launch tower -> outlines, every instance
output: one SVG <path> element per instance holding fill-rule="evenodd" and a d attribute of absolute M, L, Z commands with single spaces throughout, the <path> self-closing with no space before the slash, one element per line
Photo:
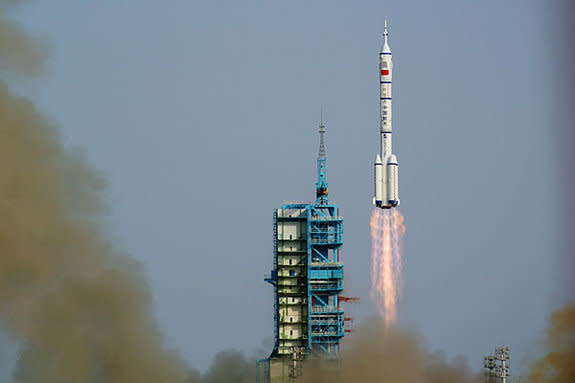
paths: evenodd
<path fill-rule="evenodd" d="M 258 383 L 280 383 L 297 382 L 301 372 L 302 360 L 311 355 L 334 359 L 337 358 L 341 340 L 344 335 L 344 313 L 340 306 L 339 295 L 343 290 L 343 264 L 340 257 L 340 249 L 343 244 L 343 219 L 339 214 L 339 206 L 328 201 L 327 162 L 324 139 L 325 127 L 322 122 L 319 127 L 320 145 L 317 165 L 316 202 L 285 202 L 273 213 L 273 267 L 270 275 L 264 279 L 274 287 L 274 346 L 270 357 L 257 361 L 257 371 Z"/>

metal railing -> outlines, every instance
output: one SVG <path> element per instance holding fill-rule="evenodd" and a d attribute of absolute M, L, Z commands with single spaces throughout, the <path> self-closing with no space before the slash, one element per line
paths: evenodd
<path fill-rule="evenodd" d="M 314 337 L 336 337 L 343 336 L 343 334 L 339 333 L 336 331 L 312 331 L 311 335 Z"/>
<path fill-rule="evenodd" d="M 326 307 L 319 306 L 320 307 L 316 306 L 312 307 L 312 313 L 334 313 L 342 311 L 342 310 L 334 306 L 324 306 Z"/>
<path fill-rule="evenodd" d="M 342 243 L 344 239 L 340 237 L 342 236 L 336 235 L 330 235 L 326 238 L 311 238 L 311 243 L 318 244 L 333 244 Z"/>
<path fill-rule="evenodd" d="M 339 266 L 343 266 L 343 263 L 341 262 L 337 262 L 330 261 L 326 262 L 311 262 L 310 265 L 312 267 L 316 266 L 317 267 L 322 267 L 326 266 L 328 267 Z"/>
<path fill-rule="evenodd" d="M 312 215 L 312 220 L 317 221 L 328 221 L 339 220 L 343 220 L 343 217 L 341 216 L 328 216 L 314 215 L 313 217 Z"/>
<path fill-rule="evenodd" d="M 343 283 L 341 282 L 333 282 L 329 283 L 311 283 L 309 288 L 313 291 L 321 291 L 338 290 L 343 289 Z"/>

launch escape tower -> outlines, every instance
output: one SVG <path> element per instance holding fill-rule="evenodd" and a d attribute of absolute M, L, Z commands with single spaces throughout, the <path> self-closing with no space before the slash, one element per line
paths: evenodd
<path fill-rule="evenodd" d="M 314 203 L 305 202 L 285 202 L 273 213 L 273 268 L 270 275 L 264 279 L 274 287 L 274 346 L 270 357 L 257 361 L 257 371 L 258 383 L 284 383 L 297 381 L 303 360 L 310 355 L 333 359 L 337 357 L 341 340 L 344 335 L 344 313 L 340 306 L 339 294 L 343 291 L 343 264 L 340 257 L 340 249 L 343 243 L 343 219 L 339 214 L 338 206 L 328 201 L 327 164 L 324 141 L 325 127 L 322 122 L 319 127 L 320 143 L 317 165 L 316 199 Z"/>

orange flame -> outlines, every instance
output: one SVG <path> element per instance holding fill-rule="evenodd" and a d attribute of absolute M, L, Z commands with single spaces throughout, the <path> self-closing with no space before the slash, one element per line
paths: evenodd
<path fill-rule="evenodd" d="M 397 316 L 397 304 L 400 294 L 402 286 L 401 270 L 402 264 L 402 241 L 406 228 L 404 224 L 404 219 L 400 212 L 396 209 L 390 210 L 374 209 L 371 218 L 370 223 L 372 243 L 371 264 L 371 278 L 372 282 L 371 295 L 377 305 L 384 322 L 386 330 L 395 323 Z"/>

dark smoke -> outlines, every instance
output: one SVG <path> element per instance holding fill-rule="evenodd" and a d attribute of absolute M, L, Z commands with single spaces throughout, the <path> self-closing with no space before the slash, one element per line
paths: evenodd
<path fill-rule="evenodd" d="M 377 321 L 373 321 L 363 326 L 345 342 L 341 362 L 325 361 L 310 361 L 304 369 L 304 383 L 311 383 L 335 382 L 344 383 L 367 382 L 390 383 L 481 383 L 481 377 L 470 372 L 463 361 L 448 362 L 441 353 L 432 353 L 426 350 L 421 341 L 415 335 L 392 328 L 386 330 L 384 325 Z"/>

